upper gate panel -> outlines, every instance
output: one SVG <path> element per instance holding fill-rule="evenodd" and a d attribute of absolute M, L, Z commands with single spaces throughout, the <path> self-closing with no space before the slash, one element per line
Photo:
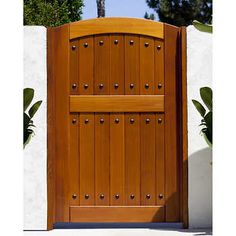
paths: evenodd
<path fill-rule="evenodd" d="M 96 19 L 84 20 L 69 24 L 70 30 L 70 39 L 74 39 L 80 37 L 91 35 L 99 34 L 118 33 L 124 33 L 144 35 L 159 38 L 164 40 L 164 28 L 163 23 L 149 20 L 132 18 L 100 18 Z"/>

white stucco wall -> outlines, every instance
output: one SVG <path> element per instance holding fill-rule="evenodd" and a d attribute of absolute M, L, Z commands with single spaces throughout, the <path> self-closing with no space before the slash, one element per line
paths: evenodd
<path fill-rule="evenodd" d="M 191 228 L 204 227 L 210 227 L 212 224 L 212 179 L 211 152 L 202 136 L 200 134 L 200 128 L 199 126 L 201 118 L 199 114 L 193 105 L 191 100 L 194 99 L 201 101 L 199 89 L 206 86 L 211 87 L 212 83 L 212 34 L 200 32 L 190 25 L 187 29 L 187 59 L 188 105 L 188 142 L 189 164 L 189 222 Z"/>
<path fill-rule="evenodd" d="M 200 120 L 200 116 L 192 104 L 191 99 L 195 99 L 200 100 L 199 92 L 199 88 L 205 86 L 211 86 L 212 76 L 212 35 L 200 32 L 190 25 L 187 29 L 187 59 L 188 95 L 188 140 L 189 162 L 189 222 L 191 228 L 203 227 L 207 227 L 211 226 L 212 220 L 212 180 L 211 151 L 207 146 L 203 138 L 199 135 L 200 130 L 199 126 Z M 24 28 L 24 87 L 31 87 L 35 89 L 35 100 L 43 100 L 43 103 L 34 118 L 34 122 L 37 128 L 34 130 L 36 134 L 24 151 L 24 230 L 45 230 L 47 225 L 47 202 L 46 179 L 46 136 L 47 132 L 46 121 L 47 82 L 46 75 L 46 28 L 42 27 L 28 26 Z"/>
<path fill-rule="evenodd" d="M 46 177 L 46 159 L 47 155 L 46 136 L 47 132 L 46 119 L 47 95 L 46 47 L 46 27 L 36 26 L 24 26 L 24 87 L 32 87 L 35 91 L 34 101 L 43 100 L 41 106 L 33 119 L 35 126 L 35 135 L 24 149 L 24 230 L 45 230 L 47 225 L 47 200 Z"/>

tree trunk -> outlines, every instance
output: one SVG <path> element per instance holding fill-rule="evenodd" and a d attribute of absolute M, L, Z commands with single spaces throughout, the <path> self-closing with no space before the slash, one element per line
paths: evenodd
<path fill-rule="evenodd" d="M 97 4 L 97 10 L 98 18 L 103 17 L 105 17 L 105 0 L 96 0 Z"/>

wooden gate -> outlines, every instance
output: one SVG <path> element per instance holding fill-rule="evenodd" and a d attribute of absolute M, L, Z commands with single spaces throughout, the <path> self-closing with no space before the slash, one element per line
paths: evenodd
<path fill-rule="evenodd" d="M 82 21 L 48 29 L 48 228 L 52 228 L 54 222 L 183 222 L 187 227 L 187 205 L 186 102 L 186 86 L 185 29 L 149 20 L 121 18 L 105 18 Z"/>

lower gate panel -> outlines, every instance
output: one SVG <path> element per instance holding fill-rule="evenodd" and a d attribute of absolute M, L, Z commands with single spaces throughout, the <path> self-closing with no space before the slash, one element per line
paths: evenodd
<path fill-rule="evenodd" d="M 162 206 L 105 206 L 91 206 L 86 207 L 76 206 L 70 206 L 70 222 L 92 222 L 90 223 L 99 222 L 108 222 L 112 223 L 117 222 L 128 222 L 133 223 L 138 222 L 142 223 L 157 222 L 164 222 L 164 207 Z"/>

